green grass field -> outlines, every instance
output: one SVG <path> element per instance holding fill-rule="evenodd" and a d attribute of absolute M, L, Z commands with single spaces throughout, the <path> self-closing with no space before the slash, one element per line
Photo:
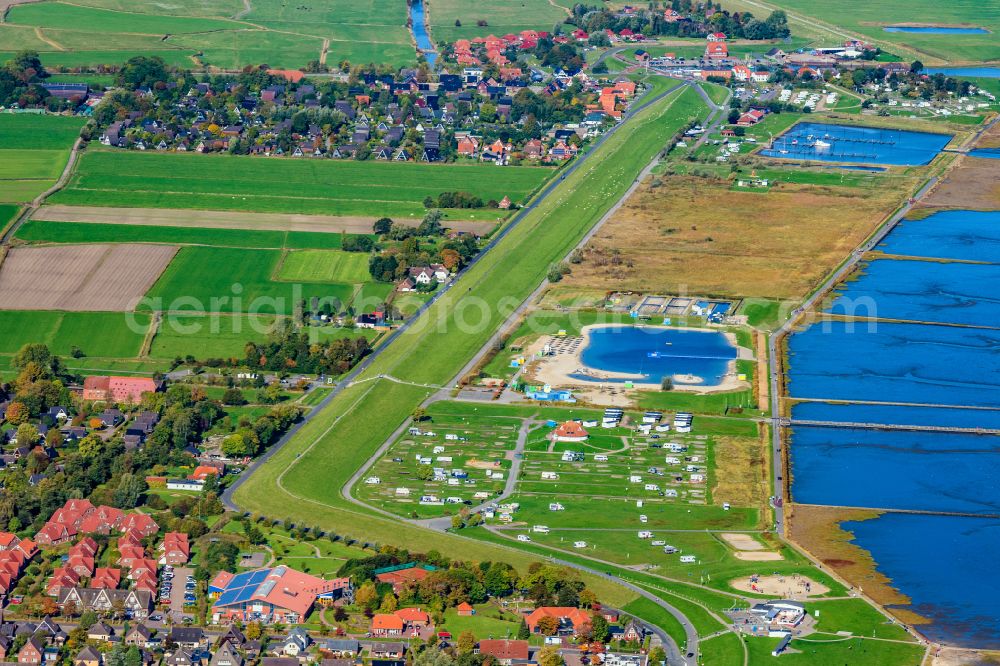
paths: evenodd
<path fill-rule="evenodd" d="M 56 355 L 69 356 L 73 345 L 78 346 L 88 357 L 133 358 L 137 356 L 150 320 L 149 316 L 144 314 L 75 312 L 69 313 L 50 311 L 0 311 L 0 354 L 13 354 L 26 343 L 45 343 Z M 131 330 L 130 319 L 134 320 L 135 330 Z"/>
<path fill-rule="evenodd" d="M 432 39 L 437 43 L 442 41 L 451 42 L 460 38 L 469 38 L 493 34 L 498 36 L 530 29 L 550 32 L 556 23 L 561 23 L 568 15 L 567 9 L 573 4 L 562 0 L 496 0 L 486 3 L 471 3 L 466 0 L 435 0 L 428 10 Z M 488 22 L 485 26 L 476 25 L 480 20 Z M 462 25 L 455 25 L 457 20 Z"/>
<path fill-rule="evenodd" d="M 136 54 L 159 55 L 171 64 L 191 67 L 196 64 L 232 69 L 265 63 L 275 67 L 301 68 L 310 61 L 319 60 L 328 39 L 327 58 L 332 65 L 347 60 L 355 64 L 380 63 L 399 66 L 416 61 L 407 28 L 405 4 L 379 2 L 360 5 L 343 0 L 330 0 L 321 7 L 264 0 L 246 6 L 235 0 L 210 3 L 199 0 L 179 0 L 170 4 L 144 0 L 132 4 L 116 0 L 84 0 L 81 4 L 49 1 L 13 7 L 0 31 L 0 44 L 10 51 L 27 48 L 39 51 L 45 65 L 78 66 L 121 63 Z M 97 45 L 92 36 L 99 32 L 102 37 Z"/>
<path fill-rule="evenodd" d="M 368 270 L 369 254 L 334 250 L 302 250 L 285 253 L 278 275 L 279 280 L 294 282 L 331 282 L 353 284 L 365 282 L 372 278 Z"/>
<path fill-rule="evenodd" d="M 212 316 L 196 315 L 168 315 L 163 318 L 153 339 L 149 354 L 151 358 L 171 359 L 191 354 L 200 359 L 215 358 L 243 357 L 246 342 L 263 342 L 275 321 L 275 317 L 271 316 L 229 315 Z"/>
<path fill-rule="evenodd" d="M 326 249 L 335 250 L 341 247 L 343 236 L 338 233 L 304 232 L 291 232 L 268 230 L 222 229 L 183 227 L 57 222 L 30 220 L 17 229 L 16 238 L 29 242 L 62 243 L 108 243 L 117 242 L 140 243 L 157 243 L 259 249 Z"/>
<path fill-rule="evenodd" d="M 0 202 L 27 202 L 53 185 L 65 167 L 71 147 L 83 125 L 83 119 L 35 114 L 0 114 Z"/>
<path fill-rule="evenodd" d="M 146 298 L 156 300 L 146 305 L 152 309 L 197 312 L 231 312 L 238 311 L 267 314 L 291 314 L 296 299 L 335 298 L 341 302 L 349 302 L 355 287 L 348 284 L 296 284 L 279 282 L 274 279 L 281 256 L 281 251 L 190 246 L 181 249 L 148 293 Z M 233 301 L 237 297 L 243 300 L 239 306 Z"/>
<path fill-rule="evenodd" d="M 0 204 L 0 230 L 6 229 L 7 225 L 11 223 L 20 211 L 20 207 L 12 204 Z"/>
<path fill-rule="evenodd" d="M 435 197 L 458 186 L 487 200 L 508 197 L 520 202 L 555 173 L 552 169 L 539 167 L 511 167 L 499 169 L 493 165 L 450 165 L 295 159 L 254 159 L 237 156 L 95 151 L 86 153 L 68 187 L 51 198 L 50 202 L 75 205 L 169 208 L 183 207 L 203 209 L 376 217 L 421 217 L 425 212 L 422 202 L 426 196 Z M 491 208 L 455 211 L 450 216 L 459 219 L 496 219 L 497 211 Z"/>
<path fill-rule="evenodd" d="M 955 61 L 982 62 L 1000 59 L 1000 43 L 995 37 L 1000 28 L 1000 5 L 962 0 L 944 3 L 927 0 L 913 0 L 903 3 L 892 0 L 847 0 L 837 3 L 829 3 L 818 0 L 769 0 L 768 5 L 777 6 L 799 15 L 816 18 L 830 25 L 839 26 L 868 37 L 891 51 L 895 48 L 907 49 L 927 64 L 936 61 Z M 936 34 L 890 33 L 883 30 L 886 25 L 911 24 L 937 26 L 981 27 L 990 31 L 985 34 Z"/>

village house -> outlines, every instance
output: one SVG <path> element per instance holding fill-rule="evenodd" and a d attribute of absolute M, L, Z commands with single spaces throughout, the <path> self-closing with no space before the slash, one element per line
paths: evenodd
<path fill-rule="evenodd" d="M 541 632 L 539 622 L 545 617 L 554 618 L 558 621 L 558 633 L 562 635 L 574 635 L 582 626 L 591 624 L 591 618 L 587 611 L 573 607 L 538 607 L 527 616 L 525 620 L 530 632 L 536 634 Z"/>

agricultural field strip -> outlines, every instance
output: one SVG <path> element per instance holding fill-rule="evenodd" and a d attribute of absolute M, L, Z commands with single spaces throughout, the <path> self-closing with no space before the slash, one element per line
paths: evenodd
<path fill-rule="evenodd" d="M 325 38 L 331 41 L 352 41 L 348 34 L 335 34 L 339 28 L 348 30 L 366 27 L 380 28 L 365 33 L 365 43 L 403 44 L 405 39 L 404 25 L 400 24 L 345 21 L 341 18 L 334 24 L 280 20 L 266 18 L 250 20 L 241 18 L 219 16 L 189 17 L 101 8 L 64 2 L 43 2 L 15 7 L 8 12 L 5 24 L 14 27 L 22 26 L 34 28 L 38 37 L 57 50 L 67 50 L 59 43 L 61 32 L 74 33 L 84 31 L 92 25 L 107 34 L 142 36 L 146 37 L 214 35 L 247 30 L 280 34 L 309 38 Z M 397 39 L 382 39 L 391 34 L 393 28 L 399 28 Z M 46 33 L 54 33 L 51 38 L 46 39 Z"/>
<path fill-rule="evenodd" d="M 39 222 L 60 222 L 79 225 L 169 227 L 204 230 L 213 229 L 248 232 L 295 232 L 325 234 L 345 232 L 351 234 L 371 234 L 374 217 L 307 215 L 292 213 L 260 213 L 214 210 L 150 208 L 123 208 L 92 206 L 43 205 L 30 218 Z M 470 231 L 485 235 L 497 222 L 454 219 L 448 217 L 445 225 L 458 231 Z M 418 226 L 421 220 L 414 218 L 402 218 L 395 221 L 407 226 Z M 304 247 L 301 249 L 324 249 Z"/>

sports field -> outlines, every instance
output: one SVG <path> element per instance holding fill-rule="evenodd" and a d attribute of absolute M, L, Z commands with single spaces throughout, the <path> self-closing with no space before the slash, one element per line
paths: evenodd
<path fill-rule="evenodd" d="M 185 66 L 200 65 L 233 69 L 265 63 L 275 67 L 300 68 L 312 61 L 324 59 L 334 65 L 346 59 L 354 64 L 381 63 L 399 66 L 416 60 L 406 26 L 406 5 L 383 0 L 361 3 L 333 0 L 318 6 L 262 0 L 247 4 L 233 0 L 211 3 L 200 0 L 180 0 L 170 3 L 141 0 L 132 4 L 114 0 L 84 0 L 79 3 L 51 1 L 15 6 L 9 11 L 6 24 L 0 25 L 0 45 L 10 51 L 27 48 L 39 51 L 45 64 L 73 66 L 101 64 L 118 64 L 139 53 L 162 56 L 168 63 Z"/>
<path fill-rule="evenodd" d="M 275 279 L 282 253 L 275 250 L 266 250 L 188 246 L 182 248 L 157 282 L 147 293 L 147 301 L 144 306 L 155 310 L 201 312 L 258 312 L 262 314 L 291 314 L 296 300 L 315 298 L 334 298 L 343 303 L 349 302 L 355 289 L 352 284 L 326 284 L 281 282 Z"/>
<path fill-rule="evenodd" d="M 475 3 L 464 0 L 434 0 L 428 9 L 432 38 L 435 42 L 444 41 L 451 42 L 460 38 L 469 38 L 491 34 L 499 36 L 524 30 L 551 31 L 555 24 L 563 22 L 572 4 L 563 0 L 493 0 L 489 2 Z M 487 25 L 477 25 L 481 21 L 485 21 Z M 461 25 L 456 25 L 457 20 Z"/>
<path fill-rule="evenodd" d="M 335 250 L 304 250 L 285 253 L 277 278 L 284 281 L 321 282 L 335 282 L 353 284 L 369 281 L 371 276 L 368 270 L 369 253 L 346 252 Z"/>
<path fill-rule="evenodd" d="M 83 124 L 83 119 L 34 114 L 0 114 L 0 202 L 27 202 L 54 184 L 65 167 L 71 148 Z"/>
<path fill-rule="evenodd" d="M 85 154 L 67 188 L 53 196 L 49 203 L 86 206 L 183 208 L 344 216 L 418 218 L 424 216 L 423 198 L 455 190 L 457 186 L 488 201 L 508 197 L 519 203 L 556 172 L 548 167 L 497 167 L 493 165 L 443 165 L 366 161 L 338 161 L 322 159 L 263 159 L 215 155 L 96 151 Z M 453 216 L 462 219 L 496 220 L 498 213 L 494 208 L 455 210 Z"/>
<path fill-rule="evenodd" d="M 972 0 L 955 0 L 943 3 L 932 0 L 910 0 L 904 3 L 893 0 L 845 0 L 835 3 L 818 0 L 770 0 L 765 4 L 780 7 L 803 17 L 812 17 L 829 25 L 842 27 L 871 39 L 887 50 L 908 50 L 909 54 L 899 54 L 916 56 L 926 64 L 938 62 L 985 62 L 1000 59 L 1000 41 L 996 37 L 1000 29 L 1000 6 L 996 3 L 983 3 Z M 882 28 L 893 25 L 975 27 L 984 28 L 990 32 L 983 34 L 942 34 L 887 32 Z"/>

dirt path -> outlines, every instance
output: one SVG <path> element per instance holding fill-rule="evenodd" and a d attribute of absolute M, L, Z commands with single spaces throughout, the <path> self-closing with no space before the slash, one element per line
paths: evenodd
<path fill-rule="evenodd" d="M 66 51 L 66 48 L 60 44 L 49 38 L 43 33 L 41 27 L 35 27 L 34 32 L 35 36 L 40 40 L 51 46 L 58 51 Z"/>
<path fill-rule="evenodd" d="M 769 403 L 769 378 L 767 364 L 768 355 L 767 352 L 767 336 L 759 332 L 755 334 L 755 350 L 757 361 L 756 375 L 758 387 L 758 405 L 760 410 L 767 410 Z"/>
<path fill-rule="evenodd" d="M 247 16 L 252 10 L 252 7 L 249 0 L 243 0 L 244 9 L 230 17 L 234 20 L 240 20 Z"/>
<path fill-rule="evenodd" d="M 42 207 L 30 217 L 35 220 L 73 222 L 208 228 L 322 232 L 331 233 L 371 233 L 375 217 L 343 217 L 333 216 L 200 210 L 98 207 L 52 205 Z M 485 234 L 495 226 L 495 222 L 479 221 L 446 220 L 444 225 L 454 230 Z M 418 226 L 421 220 L 399 219 L 398 223 L 410 226 Z"/>
<path fill-rule="evenodd" d="M 320 54 L 319 61 L 321 65 L 326 65 L 330 43 L 330 38 L 325 38 L 322 45 Z"/>

